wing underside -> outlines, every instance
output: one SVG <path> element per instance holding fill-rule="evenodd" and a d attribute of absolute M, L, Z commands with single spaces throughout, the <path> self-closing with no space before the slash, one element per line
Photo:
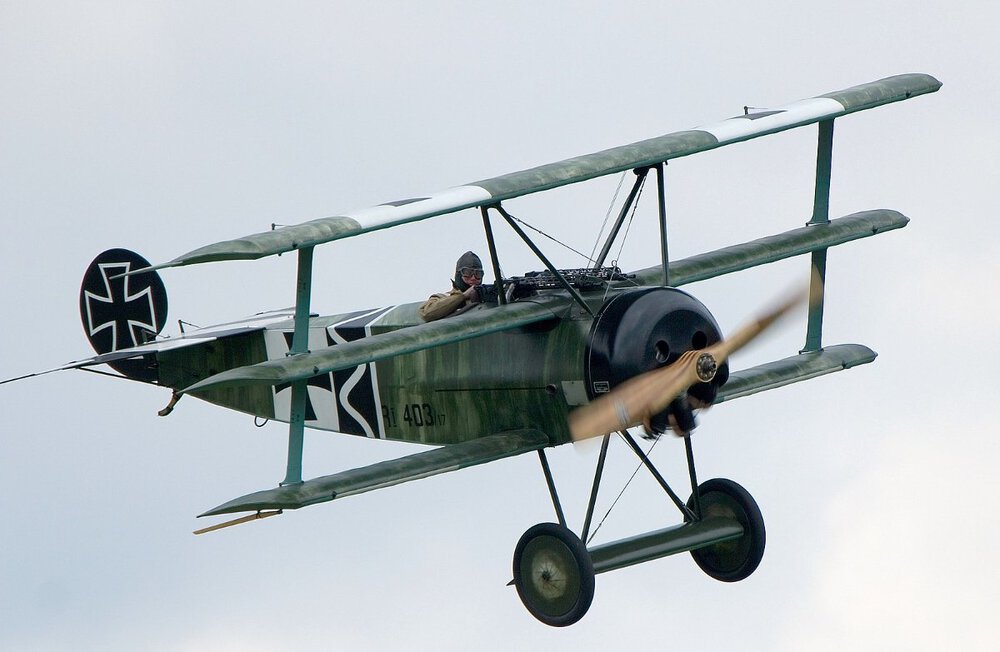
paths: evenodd
<path fill-rule="evenodd" d="M 208 511 L 199 516 L 212 516 L 247 511 L 295 509 L 460 469 L 490 462 L 546 447 L 550 444 L 548 436 L 536 430 L 519 430 L 496 434 L 403 457 L 312 479 L 301 483 L 256 492 L 235 499 Z"/>

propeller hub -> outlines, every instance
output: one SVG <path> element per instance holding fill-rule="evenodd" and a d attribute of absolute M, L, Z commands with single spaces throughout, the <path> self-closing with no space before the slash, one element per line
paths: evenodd
<path fill-rule="evenodd" d="M 715 349 L 708 349 L 722 341 L 721 332 L 714 318 L 706 307 L 694 297 L 679 289 L 667 287 L 646 287 L 622 292 L 609 298 L 593 321 L 584 360 L 584 374 L 588 397 L 593 402 L 632 379 L 646 373 L 669 368 L 686 355 L 684 366 L 694 384 L 685 390 L 702 405 L 712 405 L 718 390 L 728 379 L 728 367 L 723 358 L 710 355 L 699 363 L 699 357 Z M 670 415 L 680 420 L 691 419 L 689 414 L 678 417 L 679 411 L 687 410 L 686 405 L 666 406 L 651 414 L 642 405 L 633 405 L 627 393 L 608 402 L 608 427 L 614 429 L 624 428 L 640 419 L 654 432 L 664 432 L 670 429 Z"/>
<path fill-rule="evenodd" d="M 718 363 L 713 355 L 709 353 L 701 353 L 698 358 L 696 364 L 696 373 L 701 382 L 708 382 L 713 380 L 718 370 Z"/>

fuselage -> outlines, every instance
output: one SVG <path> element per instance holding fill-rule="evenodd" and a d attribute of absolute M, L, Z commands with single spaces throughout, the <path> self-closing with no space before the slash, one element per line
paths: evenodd
<path fill-rule="evenodd" d="M 510 430 L 533 429 L 546 433 L 553 445 L 568 442 L 567 413 L 633 375 L 673 362 L 684 350 L 703 347 L 721 338 L 716 323 L 705 307 L 687 293 L 669 287 L 604 287 L 580 293 L 590 310 L 585 310 L 563 290 L 542 290 L 520 301 L 543 301 L 554 316 L 544 321 L 387 358 L 309 378 L 305 422 L 307 427 L 370 437 L 439 445 L 452 444 Z M 285 358 L 291 347 L 293 323 L 290 318 L 269 322 L 254 330 L 222 337 L 210 342 L 156 353 L 159 383 L 177 389 L 231 368 Z M 310 352 L 423 324 L 414 303 L 309 319 L 309 348 Z M 289 421 L 291 386 L 246 385 L 193 392 L 199 398 L 263 418 Z M 452 319 L 459 320 L 475 312 L 505 310 L 504 305 L 482 304 Z"/>
<path fill-rule="evenodd" d="M 566 297 L 564 316 L 543 323 L 445 345 L 313 377 L 308 384 L 306 427 L 371 437 L 432 444 L 455 443 L 510 429 L 533 428 L 546 432 L 555 443 L 567 440 L 566 415 L 573 406 L 587 402 L 582 359 L 592 318 Z M 159 384 L 178 389 L 226 369 L 285 357 L 291 346 L 293 323 L 289 318 L 248 333 L 241 333 L 207 343 L 158 353 Z M 413 303 L 310 319 L 309 347 L 311 351 L 421 324 L 417 303 Z M 220 388 L 194 394 L 212 403 L 265 418 L 288 422 L 291 397 L 290 386 Z M 472 310 L 503 310 L 501 305 L 480 305 Z"/>

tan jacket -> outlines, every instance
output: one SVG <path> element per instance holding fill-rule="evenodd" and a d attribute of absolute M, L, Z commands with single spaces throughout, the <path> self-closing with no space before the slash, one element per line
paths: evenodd
<path fill-rule="evenodd" d="M 448 293 L 439 293 L 433 295 L 419 307 L 419 313 L 422 319 L 426 322 L 434 321 L 449 316 L 464 307 L 468 300 L 462 291 L 454 288 Z"/>

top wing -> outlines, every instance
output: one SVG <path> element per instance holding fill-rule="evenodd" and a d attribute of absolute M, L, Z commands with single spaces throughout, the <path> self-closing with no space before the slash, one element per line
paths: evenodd
<path fill-rule="evenodd" d="M 643 167 L 746 140 L 841 116 L 937 91 L 942 84 L 930 75 L 915 73 L 894 76 L 767 110 L 739 116 L 690 130 L 678 132 L 452 188 L 422 197 L 404 199 L 357 211 L 311 221 L 198 248 L 153 269 L 225 260 L 248 260 L 278 254 L 477 206 L 482 206 L 639 167 Z"/>

